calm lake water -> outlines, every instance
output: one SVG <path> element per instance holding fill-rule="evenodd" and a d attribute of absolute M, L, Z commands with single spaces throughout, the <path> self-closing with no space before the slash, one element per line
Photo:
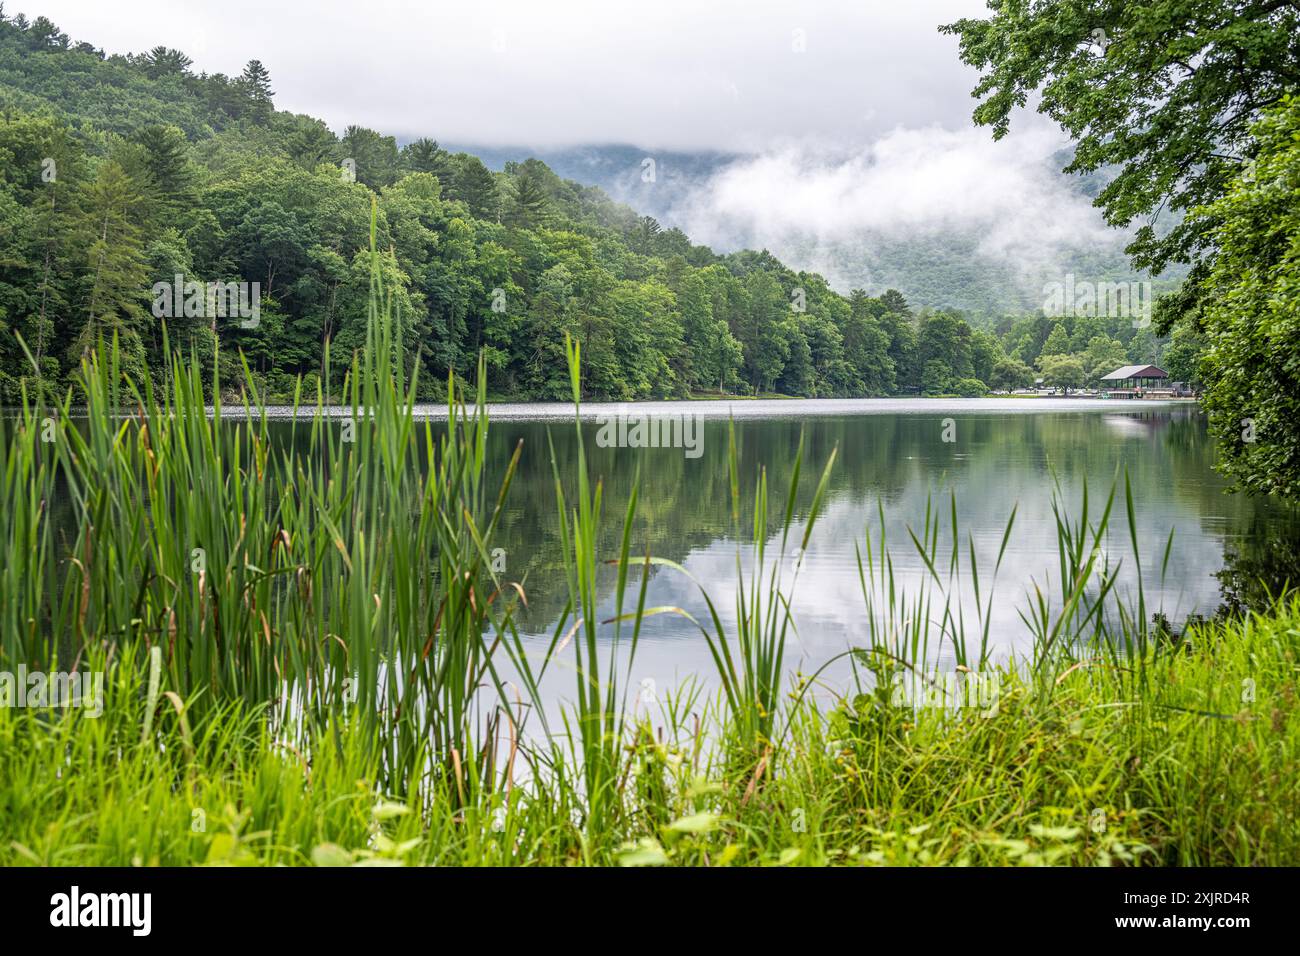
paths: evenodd
<path fill-rule="evenodd" d="M 917 594 L 929 574 L 907 531 L 922 535 L 928 506 L 939 515 L 938 549 L 943 573 L 952 549 L 950 510 L 955 496 L 963 572 L 951 594 L 971 633 L 978 630 L 970 585 L 968 548 L 974 546 L 985 596 L 1008 519 L 1016 507 L 1016 520 L 995 586 L 990 629 L 990 648 L 999 660 L 1028 652 L 1033 639 L 1019 614 L 1036 586 L 1060 603 L 1054 493 L 1076 519 L 1087 483 L 1094 523 L 1118 478 L 1119 490 L 1104 548 L 1111 565 L 1122 561 L 1121 599 L 1134 598 L 1136 575 L 1124 502 L 1123 475 L 1131 481 L 1148 611 L 1162 611 L 1178 629 L 1189 615 L 1256 605 L 1287 581 L 1300 582 L 1300 515 L 1277 502 L 1230 494 L 1213 467 L 1215 451 L 1200 410 L 1190 403 L 1053 399 L 953 400 L 803 400 L 583 405 L 583 428 L 591 475 L 604 483 L 604 558 L 614 558 L 626 503 L 639 474 L 640 488 L 632 551 L 678 561 L 707 589 L 729 635 L 734 635 L 737 550 L 748 567 L 755 479 L 765 467 L 770 491 L 769 560 L 779 553 L 779 523 L 801 435 L 804 461 L 789 548 L 802 538 L 816 482 L 832 450 L 839 449 L 828 490 L 793 589 L 792 606 L 797 630 L 788 641 L 786 670 L 811 673 L 844 650 L 868 643 L 867 617 L 857 564 L 868 533 L 877 547 L 883 523 L 896 582 L 904 594 Z M 489 452 L 494 488 L 518 441 L 523 453 L 495 544 L 505 550 L 505 579 L 524 583 L 530 605 L 517 618 L 539 661 L 558 625 L 566 598 L 549 440 L 571 501 L 576 489 L 577 444 L 571 404 L 492 405 Z M 693 679 L 711 686 L 714 664 L 700 631 L 681 617 L 665 614 L 646 620 L 631 682 L 666 690 Z M 695 447 L 599 447 L 602 422 L 620 413 L 656 417 L 699 416 Z M 680 606 L 703 622 L 709 614 L 695 584 L 673 569 L 654 568 L 648 587 L 646 606 Z M 733 418 L 741 473 L 741 535 L 733 532 L 727 460 L 729 416 Z M 551 669 L 544 688 L 554 704 L 573 694 L 572 648 Z M 600 619 L 614 617 L 614 568 L 605 567 Z M 848 668 L 836 665 L 824 674 L 826 694 L 847 689 Z M 289 409 L 268 409 L 287 442 L 295 440 Z M 782 572 L 788 586 L 795 572 L 796 555 L 788 554 Z M 420 408 L 421 417 L 445 418 L 445 405 Z M 1160 564 L 1172 530 L 1173 542 L 1164 575 Z M 628 607 L 635 607 L 636 585 L 629 583 Z M 953 664 L 950 648 L 935 663 Z"/>
<path fill-rule="evenodd" d="M 1211 615 L 1222 605 L 1247 605 L 1288 577 L 1300 581 L 1300 526 L 1295 511 L 1270 501 L 1229 494 L 1213 468 L 1214 448 L 1199 410 L 1190 404 L 1036 399 L 658 403 L 582 406 L 590 472 L 604 481 L 608 552 L 612 557 L 628 496 L 639 471 L 641 488 L 632 550 L 679 561 L 706 587 L 730 632 L 734 633 L 737 546 L 729 506 L 726 416 L 734 416 L 745 503 L 761 467 L 766 467 L 774 512 L 781 512 L 801 432 L 806 453 L 794 526 L 801 537 L 817 476 L 834 448 L 839 456 L 795 586 L 793 605 L 797 630 L 788 647 L 787 667 L 809 673 L 837 654 L 868 639 L 856 556 L 868 533 L 878 543 L 882 514 L 897 582 L 913 593 L 928 574 L 906 529 L 922 533 L 928 501 L 942 514 L 939 553 L 951 554 L 950 495 L 955 495 L 964 566 L 973 541 L 985 593 L 1009 515 L 1017 507 L 1016 521 L 996 585 L 990 642 L 1000 658 L 1027 651 L 1029 637 L 1018 613 L 1035 585 L 1058 596 L 1056 530 L 1051 501 L 1057 488 L 1069 514 L 1077 517 L 1086 480 L 1095 521 L 1118 474 L 1121 482 L 1105 548 L 1110 560 L 1134 568 L 1121 481 L 1126 470 L 1132 486 L 1148 609 L 1162 610 L 1177 627 L 1192 613 Z M 524 582 L 531 606 L 519 619 L 540 653 L 554 631 L 565 600 L 548 432 L 563 476 L 571 476 L 577 460 L 571 405 L 505 405 L 492 408 L 491 461 L 502 468 L 518 440 L 525 449 L 497 544 L 506 550 L 506 577 Z M 708 684 L 713 664 L 700 633 L 680 616 L 664 615 L 647 620 L 631 677 L 664 689 L 698 677 Z M 689 457 L 682 448 L 598 448 L 598 416 L 626 413 L 702 415 L 699 457 Z M 647 606 L 680 606 L 703 620 L 707 612 L 694 584 L 672 569 L 655 569 L 648 588 Z M 613 569 L 605 585 L 602 618 L 613 616 Z M 1172 529 L 1173 549 L 1162 581 L 1161 560 Z M 777 555 L 779 529 L 773 520 L 769 552 Z M 974 630 L 974 606 L 966 596 L 963 609 Z M 1120 579 L 1131 597 L 1135 578 L 1129 572 Z M 570 688 L 571 675 L 555 676 Z M 740 526 L 753 529 L 749 513 Z"/>

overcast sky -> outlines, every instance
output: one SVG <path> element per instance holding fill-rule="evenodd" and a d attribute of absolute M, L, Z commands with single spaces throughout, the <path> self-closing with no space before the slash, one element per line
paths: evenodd
<path fill-rule="evenodd" d="M 140 52 L 159 44 L 184 49 L 195 61 L 195 70 L 236 74 L 250 57 L 261 59 L 271 72 L 278 107 L 321 117 L 337 130 L 353 122 L 406 138 L 423 135 L 458 143 L 553 146 L 581 143 L 627 143 L 651 148 L 762 151 L 800 141 L 846 145 L 869 141 L 897 127 L 968 127 L 974 72 L 958 63 L 955 38 L 938 35 L 936 25 L 985 12 L 982 0 L 555 0 L 473 0 L 418 2 L 407 0 L 7 0 L 9 12 L 48 16 L 75 40 L 86 40 L 110 52 Z"/>

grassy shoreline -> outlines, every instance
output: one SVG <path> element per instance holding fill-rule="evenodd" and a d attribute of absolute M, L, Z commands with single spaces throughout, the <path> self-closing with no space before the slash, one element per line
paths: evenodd
<path fill-rule="evenodd" d="M 186 732 L 170 704 L 158 710 L 158 741 L 141 744 L 142 693 L 118 671 L 103 719 L 0 709 L 0 865 L 386 864 L 485 865 L 1289 865 L 1300 859 L 1297 796 L 1300 748 L 1296 687 L 1300 668 L 1300 601 L 1244 622 L 1210 625 L 1192 641 L 1195 649 L 1150 661 L 1148 694 L 1136 695 L 1107 667 L 1080 667 L 1056 679 L 1045 703 L 1036 687 L 1006 675 L 996 715 L 890 708 L 869 697 L 825 712 L 805 698 L 793 712 L 789 737 L 761 773 L 736 773 L 702 746 L 693 720 L 675 726 L 669 703 L 628 737 L 624 813 L 599 833 L 583 828 L 583 803 L 571 785 L 533 780 L 488 791 L 466 804 L 443 782 L 428 793 L 389 793 L 380 785 L 379 744 L 356 719 L 337 718 L 311 759 L 267 732 L 264 709 L 240 705 Z M 701 714 L 722 740 L 733 737 L 713 700 Z M 1252 701 L 1240 699 L 1247 679 L 1254 681 Z"/>

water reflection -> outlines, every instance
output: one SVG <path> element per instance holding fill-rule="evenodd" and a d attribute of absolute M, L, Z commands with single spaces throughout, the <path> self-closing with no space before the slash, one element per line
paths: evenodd
<path fill-rule="evenodd" d="M 1019 614 L 1029 590 L 1059 588 L 1053 492 L 1076 512 L 1087 482 L 1094 518 L 1115 481 L 1122 482 L 1104 549 L 1113 562 L 1124 560 L 1120 595 L 1135 596 L 1136 575 L 1123 501 L 1123 473 L 1131 482 L 1147 605 L 1178 625 L 1189 616 L 1249 605 L 1296 572 L 1300 525 L 1293 510 L 1270 501 L 1225 494 L 1225 483 L 1212 469 L 1213 449 L 1200 414 L 1189 406 L 1158 406 L 1118 412 L 1108 403 L 1028 414 L 979 404 L 909 403 L 908 413 L 736 419 L 740 471 L 751 483 L 765 465 L 773 498 L 782 500 L 802 430 L 806 449 L 799 508 L 806 508 L 822 465 L 834 447 L 840 448 L 824 511 L 809 543 L 793 603 L 798 632 L 790 650 L 790 666 L 810 671 L 832 656 L 867 639 L 856 549 L 869 531 L 877 542 L 882 513 L 897 582 L 914 591 L 928 573 L 906 530 L 921 528 L 928 506 L 941 512 L 940 553 L 950 551 L 949 498 L 955 495 L 963 560 L 972 544 L 983 575 L 992 570 L 1012 506 L 1018 506 L 1015 528 L 998 578 L 989 643 L 1000 657 L 1026 650 L 1027 633 Z M 692 461 L 678 449 L 608 449 L 594 447 L 595 424 L 584 426 L 592 471 L 604 480 L 610 550 L 637 468 L 642 480 L 634 549 L 679 561 L 707 588 L 729 629 L 734 621 L 737 553 L 729 509 L 726 422 L 705 421 L 704 454 Z M 520 622 L 540 640 L 556 626 L 564 598 L 547 431 L 563 476 L 577 463 L 572 424 L 509 420 L 494 422 L 492 460 L 502 462 L 520 438 L 525 450 L 499 541 L 507 551 L 507 576 L 526 581 L 530 605 Z M 703 641 L 688 622 L 666 615 L 647 621 L 635 676 L 667 687 L 713 668 Z M 692 583 L 670 570 L 654 570 L 646 603 L 681 606 L 697 616 L 708 613 Z M 1163 577 L 1160 566 L 1171 530 L 1175 536 Z M 964 610 L 973 629 L 974 609 L 968 601 Z M 741 515 L 741 528 L 752 527 L 752 515 Z"/>
<path fill-rule="evenodd" d="M 858 550 L 868 533 L 878 543 L 882 524 L 898 585 L 914 592 L 928 573 L 907 532 L 924 524 L 928 506 L 940 516 L 939 552 L 951 549 L 949 502 L 955 499 L 965 576 L 958 589 L 969 595 L 968 547 L 974 547 L 985 590 L 1013 506 L 1018 516 L 997 580 L 989 643 L 999 657 L 1026 650 L 1027 632 L 1019 614 L 1029 590 L 1059 587 L 1053 496 L 1056 491 L 1075 514 L 1086 482 L 1096 515 L 1113 484 L 1127 473 L 1133 493 L 1148 607 L 1178 625 L 1188 617 L 1257 606 L 1286 581 L 1300 582 L 1300 523 L 1294 510 L 1271 501 L 1230 495 L 1212 467 L 1214 452 L 1202 415 L 1193 406 L 1077 401 L 914 401 L 655 404 L 649 410 L 703 415 L 703 455 L 691 459 L 679 448 L 598 448 L 596 417 L 620 406 L 583 406 L 590 471 L 603 480 L 606 514 L 604 556 L 613 557 L 626 503 L 639 471 L 641 489 L 632 550 L 681 562 L 707 589 L 729 632 L 734 633 L 737 545 L 730 509 L 726 415 L 734 414 L 742 481 L 742 539 L 754 522 L 747 508 L 759 470 L 765 467 L 776 513 L 780 513 L 801 434 L 806 454 L 794 523 L 801 534 L 818 475 L 833 448 L 839 450 L 823 511 L 803 560 L 793 601 L 797 631 L 790 643 L 787 664 L 808 673 L 848 647 L 865 644 L 868 631 L 858 573 Z M 523 454 L 495 545 L 504 548 L 505 578 L 524 582 L 529 604 L 518 619 L 540 654 L 556 627 L 566 599 L 550 449 L 571 495 L 577 456 L 571 405 L 494 407 L 488 454 L 496 481 L 520 439 Z M 698 631 L 682 618 L 666 615 L 646 620 L 632 687 L 646 681 L 665 689 L 713 671 L 712 661 Z M 648 587 L 647 605 L 681 606 L 702 619 L 707 612 L 694 584 L 672 570 L 655 569 Z M 1105 550 L 1112 561 L 1126 561 L 1119 589 L 1130 594 L 1136 582 L 1121 489 Z M 306 426 L 285 421 L 272 425 L 279 442 L 306 448 Z M 605 567 L 603 618 L 611 615 L 614 568 Z M 1175 538 L 1163 577 L 1160 560 L 1172 529 Z M 968 600 L 958 606 L 973 630 L 976 610 Z M 552 679 L 572 688 L 561 662 Z"/>

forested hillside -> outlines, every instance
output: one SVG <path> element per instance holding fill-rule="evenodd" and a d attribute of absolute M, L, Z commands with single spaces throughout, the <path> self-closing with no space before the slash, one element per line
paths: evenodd
<path fill-rule="evenodd" d="M 427 137 L 400 147 L 392 136 L 354 125 L 338 137 L 320 120 L 275 110 L 272 75 L 255 59 L 236 77 L 195 73 L 185 52 L 161 47 L 141 55 L 111 56 L 66 36 L 48 19 L 6 15 L 0 5 L 0 392 L 5 402 L 17 402 L 22 388 L 61 391 L 85 350 L 101 337 L 117 336 L 137 378 L 161 367 L 168 342 L 194 356 L 208 372 L 218 360 L 233 369 L 242 353 L 271 398 L 288 396 L 300 374 L 313 391 L 330 342 L 330 392 L 338 392 L 340 369 L 365 332 L 372 204 L 387 281 L 400 311 L 408 364 L 422 363 L 423 396 L 437 398 L 449 372 L 468 377 L 484 351 L 494 397 L 565 398 L 564 332 L 582 342 L 585 393 L 620 400 L 715 392 L 805 395 L 970 394 L 1027 384 L 1038 370 L 1050 381 L 1073 388 L 1126 361 L 1158 361 L 1162 343 L 1127 319 L 1081 317 L 1004 319 L 993 331 L 972 327 L 958 314 L 913 311 L 902 293 L 838 295 L 820 275 L 793 271 L 765 251 L 720 255 L 532 159 L 492 172 L 474 155 L 447 152 Z M 210 283 L 233 283 L 255 295 L 256 315 L 213 308 Z"/>
<path fill-rule="evenodd" d="M 1186 274 L 1186 268 L 1174 263 L 1155 278 L 1135 270 L 1123 249 L 1130 236 L 1118 228 L 1102 243 L 1093 234 L 1040 236 L 1032 262 L 1017 258 L 1013 251 L 985 248 L 993 223 L 950 219 L 937 228 L 934 222 L 918 222 L 910 229 L 861 223 L 846 235 L 814 219 L 780 232 L 765 220 L 725 214 L 739 212 L 724 206 L 723 215 L 711 221 L 711 246 L 724 252 L 767 244 L 772 252 L 791 265 L 822 272 L 838 292 L 860 287 L 876 295 L 890 288 L 902 290 L 913 307 L 961 310 L 975 327 L 993 327 L 1003 315 L 1040 309 L 1042 285 L 1068 272 L 1095 281 L 1150 280 L 1158 293 L 1174 291 Z M 708 205 L 731 173 L 756 161 L 752 155 L 703 151 L 691 153 L 608 144 L 532 149 L 528 147 L 466 146 L 494 170 L 535 155 L 564 177 L 601 187 L 611 196 L 662 222 L 691 232 L 689 222 L 701 223 L 700 204 Z M 1062 149 L 1044 158 L 1037 174 L 1060 186 L 1060 196 L 1093 202 L 1108 182 L 1111 171 L 1068 176 L 1060 172 L 1074 161 L 1072 149 Z M 813 175 L 832 176 L 834 154 L 811 168 Z M 1026 221 L 1042 213 L 1031 207 L 1022 211 Z"/>

